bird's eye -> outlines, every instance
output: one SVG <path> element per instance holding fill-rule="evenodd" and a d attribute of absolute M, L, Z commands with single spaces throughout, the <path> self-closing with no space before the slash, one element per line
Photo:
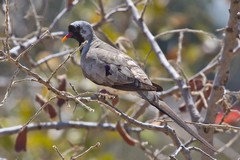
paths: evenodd
<path fill-rule="evenodd" d="M 74 26 L 70 25 L 69 24 L 68 31 L 70 32 L 74 32 L 75 28 Z"/>
<path fill-rule="evenodd" d="M 79 27 L 78 25 L 75 30 L 75 31 L 79 33 L 81 29 L 80 25 Z"/>

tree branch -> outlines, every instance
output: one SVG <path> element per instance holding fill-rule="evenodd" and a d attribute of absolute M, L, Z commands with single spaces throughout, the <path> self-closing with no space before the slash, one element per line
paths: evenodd
<path fill-rule="evenodd" d="M 229 67 L 232 59 L 234 55 L 233 51 L 238 42 L 236 40 L 238 36 L 239 38 L 239 32 L 238 28 L 239 20 L 239 16 L 237 16 L 240 9 L 239 6 L 239 0 L 231 0 L 230 3 L 230 8 L 229 10 L 230 14 L 229 18 L 228 25 L 225 31 L 225 35 L 224 40 L 223 47 L 216 74 L 214 78 L 213 87 L 209 97 L 207 113 L 204 122 L 207 123 L 212 123 L 214 122 L 219 104 L 216 104 L 217 101 L 222 98 L 229 75 Z M 208 142 L 213 143 L 214 129 L 209 129 L 211 130 L 201 130 L 201 134 L 205 137 Z M 202 148 L 206 151 L 208 150 L 204 148 Z"/>
<path fill-rule="evenodd" d="M 177 84 L 180 89 L 181 92 L 186 105 L 188 107 L 191 117 L 194 122 L 198 122 L 200 119 L 200 115 L 196 108 L 188 86 L 181 76 L 179 74 L 174 68 L 167 60 L 158 44 L 155 39 L 155 38 L 150 31 L 147 26 L 141 18 L 139 14 L 137 9 L 131 0 L 126 0 L 126 1 L 128 5 L 131 10 L 133 17 L 135 21 L 143 32 L 147 38 L 158 58 L 160 62 L 163 66 L 173 78 Z"/>

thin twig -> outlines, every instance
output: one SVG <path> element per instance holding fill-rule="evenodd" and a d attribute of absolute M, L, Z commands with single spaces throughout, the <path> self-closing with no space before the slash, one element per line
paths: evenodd
<path fill-rule="evenodd" d="M 22 127 L 22 129 L 26 127 L 27 127 L 28 124 L 38 116 L 41 112 L 52 100 L 56 98 L 56 96 L 53 97 L 48 100 L 48 102 L 47 102 L 39 108 L 39 110 L 25 123 Z"/>
<path fill-rule="evenodd" d="M 87 41 L 84 42 L 72 52 L 71 52 L 67 58 L 53 71 L 55 72 L 52 72 L 47 81 L 48 82 L 50 82 L 51 78 L 55 75 L 53 74 L 57 74 L 56 73 L 66 62 L 68 60 L 77 52 L 82 49 L 83 46 L 86 45 Z"/>
<path fill-rule="evenodd" d="M 146 0 L 144 7 L 141 13 L 141 17 L 140 15 L 141 19 L 143 19 L 144 14 L 146 11 L 147 5 L 148 7 L 149 0 Z"/>
<path fill-rule="evenodd" d="M 53 28 L 61 18 L 68 10 L 69 9 L 65 8 L 62 10 L 61 11 L 54 19 L 48 28 L 48 29 L 50 32 Z"/>
<path fill-rule="evenodd" d="M 100 11 L 102 18 L 105 18 L 105 12 L 102 0 L 98 0 L 99 8 L 100 6 Z"/>
<path fill-rule="evenodd" d="M 9 46 L 8 42 L 9 36 L 9 17 L 10 19 L 9 14 L 9 1 L 8 0 L 4 0 L 6 1 L 6 5 L 5 8 L 6 6 L 5 11 L 5 26 L 6 24 L 5 29 L 5 33 L 6 39 L 5 43 L 7 55 L 8 57 L 10 52 L 9 51 Z"/>
<path fill-rule="evenodd" d="M 183 43 L 184 33 L 182 32 L 179 33 L 178 45 L 177 60 L 177 64 L 180 65 L 181 65 L 182 59 L 182 47 Z"/>
<path fill-rule="evenodd" d="M 81 157 L 88 153 L 89 152 L 93 149 L 94 149 L 100 146 L 100 142 L 98 142 L 93 146 L 89 147 L 87 150 L 80 154 L 76 156 L 73 156 L 69 159 L 73 160 L 77 160 L 76 159 Z"/>
<path fill-rule="evenodd" d="M 34 67 L 36 67 L 44 63 L 45 63 L 54 58 L 60 57 L 68 54 L 74 51 L 75 50 L 71 49 L 69 50 L 68 50 L 57 53 L 49 55 L 41 59 L 34 64 Z"/>
<path fill-rule="evenodd" d="M 60 12 L 54 19 L 48 28 L 49 31 L 53 31 L 52 30 L 57 23 L 62 17 L 63 15 L 69 11 L 72 7 L 77 5 L 80 1 L 81 0 L 74 0 L 70 6 L 71 7 L 67 6 L 62 10 Z"/>
<path fill-rule="evenodd" d="M 33 43 L 28 46 L 28 48 L 27 48 L 17 56 L 16 61 L 19 61 L 20 59 L 21 58 L 29 51 L 43 39 L 49 34 L 49 31 L 48 30 L 46 31 Z"/>
<path fill-rule="evenodd" d="M 213 160 L 218 160 L 214 158 L 211 156 L 211 155 L 205 152 L 201 149 L 196 147 L 189 147 L 189 150 L 194 150 L 199 152 L 209 158 Z"/>
<path fill-rule="evenodd" d="M 19 72 L 19 69 L 17 69 L 14 73 L 10 81 L 9 86 L 8 86 L 5 94 L 3 99 L 0 104 L 0 107 L 2 107 L 6 101 L 9 96 L 10 92 L 11 89 L 14 83 L 14 80 Z"/>
<path fill-rule="evenodd" d="M 37 30 L 40 34 L 41 31 L 41 25 L 39 19 L 39 17 L 37 13 L 36 9 L 32 0 L 29 0 L 31 5 L 34 17 L 36 22 Z"/>
<path fill-rule="evenodd" d="M 58 154 L 61 158 L 62 160 L 66 159 L 64 157 L 56 146 L 54 145 L 53 147 Z"/>
<path fill-rule="evenodd" d="M 188 87 L 187 88 L 187 84 L 179 74 L 170 63 L 169 63 L 161 49 L 155 39 L 155 38 L 147 26 L 141 18 L 139 14 L 137 9 L 131 0 L 126 0 L 127 3 L 132 13 L 133 17 L 135 21 L 138 25 L 147 38 L 158 58 L 160 62 L 168 72 L 173 78 L 180 89 L 183 98 L 185 103 L 189 110 L 192 120 L 195 122 L 199 121 L 201 117 L 199 113 L 194 104 L 194 102 Z"/>
<path fill-rule="evenodd" d="M 21 45 L 16 46 L 10 49 L 9 53 L 15 57 L 17 57 L 21 51 L 25 50 L 26 49 L 31 46 L 31 45 L 37 43 L 35 42 L 39 40 L 39 37 L 36 36 L 36 33 L 35 33 L 32 35 L 22 43 L 21 44 Z M 65 33 L 61 31 L 57 32 L 53 32 L 49 34 L 49 37 L 63 36 Z"/>
<path fill-rule="evenodd" d="M 156 39 L 160 37 L 168 34 L 177 33 L 183 32 L 186 33 L 196 33 L 205 35 L 211 38 L 220 42 L 221 42 L 216 36 L 208 32 L 207 32 L 200 30 L 191 29 L 187 28 L 183 28 L 183 29 L 170 30 L 170 31 L 163 32 L 159 34 L 156 35 L 155 38 Z"/>
<path fill-rule="evenodd" d="M 219 153 L 223 152 L 225 149 L 230 147 L 233 143 L 237 142 L 237 140 L 240 136 L 240 132 L 239 131 L 236 135 L 223 146 L 217 150 Z"/>

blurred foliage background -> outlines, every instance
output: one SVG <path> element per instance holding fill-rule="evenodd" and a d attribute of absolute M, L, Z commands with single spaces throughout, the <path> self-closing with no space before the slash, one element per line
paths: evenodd
<path fill-rule="evenodd" d="M 62 153 L 66 153 L 66 157 L 71 156 L 74 150 L 80 153 L 98 142 L 102 143 L 100 147 L 91 151 L 82 158 L 91 160 L 138 159 L 148 159 L 139 147 L 131 147 L 124 142 L 117 132 L 98 130 L 74 129 L 68 129 L 66 130 L 41 130 L 28 133 L 27 152 L 22 152 L 18 153 L 14 151 L 14 146 L 16 135 L 4 136 L 0 136 L 0 157 L 10 159 L 59 159 L 57 152 L 51 147 L 55 144 Z M 222 38 L 222 31 L 216 31 L 226 26 L 228 18 L 228 1 L 224 0 L 213 1 L 209 0 L 196 1 L 180 0 L 150 0 L 144 15 L 144 19 L 152 33 L 157 34 L 175 29 L 188 28 L 205 31 L 213 34 L 217 37 Z M 170 78 L 159 62 L 155 54 L 152 51 L 146 60 L 146 56 L 150 51 L 151 47 L 147 40 L 133 21 L 130 12 L 126 12 L 117 12 L 112 17 L 112 21 L 104 23 L 100 28 L 102 31 L 112 43 L 116 43 L 120 37 L 124 37 L 135 46 L 128 48 L 128 54 L 139 62 L 153 80 L 162 85 L 165 90 L 173 86 L 173 82 L 158 81 L 159 77 Z M 26 123 L 32 115 L 33 116 L 40 106 L 35 100 L 35 94 L 40 94 L 47 98 L 51 97 L 52 94 L 48 92 L 46 88 L 34 82 L 21 82 L 14 85 L 8 98 L 4 106 L 0 108 L 0 127 L 6 127 L 20 125 Z M 185 33 L 184 35 L 181 66 L 187 77 L 191 77 L 203 68 L 220 51 L 220 44 L 218 41 L 201 34 Z M 36 34 L 37 27 L 36 22 L 30 2 L 27 0 L 10 0 L 10 13 L 12 33 L 16 38 L 28 38 L 29 34 Z M 97 23 L 101 18 L 96 6 L 99 2 L 92 0 L 82 0 L 61 18 L 51 32 L 60 31 L 67 31 L 67 26 L 72 22 L 76 20 L 85 20 L 91 23 Z M 88 105 L 95 109 L 95 112 L 89 112 L 79 106 L 73 113 L 74 107 L 69 107 L 65 104 L 61 109 L 61 113 L 63 121 L 74 120 L 79 120 L 95 122 L 99 122 L 103 113 L 108 112 L 107 117 L 104 121 L 114 123 L 119 120 L 114 114 L 101 108 L 97 103 L 92 103 Z M 33 0 L 38 16 L 42 28 L 48 28 L 56 16 L 66 5 L 66 1 L 62 0 Z M 78 46 L 77 42 L 70 40 L 63 44 L 59 38 L 43 40 L 27 53 L 36 61 L 46 56 Z M 88 91 L 95 91 L 101 88 L 83 77 L 80 68 L 69 61 L 59 71 L 57 75 L 66 74 L 68 83 L 70 82 L 81 93 Z M 168 34 L 157 39 L 158 42 L 166 57 L 171 61 L 175 61 L 178 49 L 178 40 L 179 34 Z M 3 99 L 7 87 L 16 67 L 6 62 L 0 63 L 0 98 Z M 150 148 L 160 148 L 169 143 L 170 139 L 162 133 L 154 133 L 150 131 L 145 131 L 141 133 L 142 140 L 149 142 Z M 239 62 L 240 58 L 238 55 L 232 64 L 230 77 L 227 87 L 232 90 L 239 90 L 240 86 L 240 76 L 236 76 L 240 68 Z M 53 70 L 62 62 L 63 58 L 58 58 L 49 61 L 48 66 L 44 64 L 37 68 L 32 68 L 35 72 L 44 77 L 48 77 L 51 73 L 49 67 Z M 136 97 L 130 93 L 124 93 L 120 92 L 120 101 L 118 105 L 121 110 L 125 111 L 136 102 Z M 112 9 L 126 2 L 122 0 L 103 0 L 103 2 L 106 13 Z M 54 121 L 58 119 L 51 120 L 45 112 L 41 112 L 34 121 L 36 123 L 41 122 Z M 140 119 L 143 121 L 154 118 L 154 111 L 151 107 Z M 0 36 L 5 38 L 4 29 L 4 12 L 0 12 L 0 17 Z M 20 72 L 16 79 L 22 79 L 28 76 Z M 170 147 L 162 152 L 168 154 L 174 149 Z M 106 41 L 106 37 L 98 31 L 100 38 Z M 51 83 L 56 86 L 57 82 L 56 76 Z M 139 10 L 143 9 L 144 3 L 138 5 Z M 207 78 L 212 79 L 214 74 L 209 74 Z M 76 60 L 79 61 L 79 54 L 76 54 Z M 10 49 L 16 44 L 11 43 Z M 4 1 L 1 1 L 1 6 L 4 6 Z M 30 66 L 24 60 L 23 64 Z M 227 158 L 221 155 L 222 159 Z M 71 90 L 68 84 L 68 90 Z M 21 43 L 20 39 L 17 43 Z M 74 106 L 74 102 L 70 105 Z"/>

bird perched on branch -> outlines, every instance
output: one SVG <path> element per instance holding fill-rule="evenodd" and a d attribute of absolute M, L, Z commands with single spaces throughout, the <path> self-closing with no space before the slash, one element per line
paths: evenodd
<path fill-rule="evenodd" d="M 99 85 L 107 86 L 113 88 L 121 90 L 130 91 L 135 91 L 144 99 L 159 110 L 167 115 L 175 121 L 179 125 L 183 128 L 191 135 L 197 139 L 202 143 L 215 152 L 215 148 L 199 135 L 196 133 L 188 126 L 185 123 L 166 103 L 161 100 L 157 94 L 158 91 L 162 91 L 162 87 L 150 81 L 147 75 L 135 61 L 130 57 L 119 50 L 104 42 L 97 37 L 92 27 L 88 22 L 84 21 L 75 21 L 68 26 L 68 34 L 62 39 L 63 43 L 67 38 L 72 38 L 78 41 L 79 45 L 85 41 L 88 43 L 82 47 L 81 54 L 81 66 L 84 76 Z"/>

